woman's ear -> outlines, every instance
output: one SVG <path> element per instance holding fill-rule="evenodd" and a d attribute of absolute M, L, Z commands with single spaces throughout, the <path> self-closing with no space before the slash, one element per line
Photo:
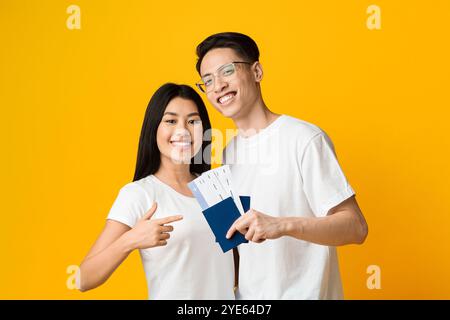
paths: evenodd
<path fill-rule="evenodd" d="M 253 69 L 256 82 L 261 82 L 261 81 L 263 77 L 263 70 L 262 66 L 259 61 L 256 61 L 253 66 Z"/>

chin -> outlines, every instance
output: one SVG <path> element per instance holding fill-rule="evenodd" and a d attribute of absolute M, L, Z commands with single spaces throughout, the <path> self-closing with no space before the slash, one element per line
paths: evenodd
<path fill-rule="evenodd" d="M 189 164 L 191 160 L 191 156 L 192 152 L 189 151 L 185 152 L 181 152 L 172 150 L 170 157 L 173 162 L 179 164 Z"/>
<path fill-rule="evenodd" d="M 233 119 L 239 113 L 241 109 L 239 106 L 228 106 L 224 108 L 220 108 L 219 111 L 224 117 L 231 118 Z"/>
<path fill-rule="evenodd" d="M 176 157 L 178 158 L 172 158 L 172 161 L 177 164 L 190 164 L 191 162 L 191 158 L 189 157 L 185 158 L 181 157 Z"/>

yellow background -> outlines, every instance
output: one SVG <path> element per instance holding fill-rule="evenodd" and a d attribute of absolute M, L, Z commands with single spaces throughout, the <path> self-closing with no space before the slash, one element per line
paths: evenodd
<path fill-rule="evenodd" d="M 369 236 L 364 246 L 349 246 L 338 249 L 346 299 L 389 299 L 450 298 L 450 264 L 449 111 L 450 58 L 449 41 L 450 2 L 445 0 L 423 1 L 174 1 L 30 1 L 0 0 L 0 130 L 1 147 L 0 298 L 7 299 L 147 299 L 146 284 L 138 253 L 134 252 L 103 286 L 90 292 L 80 293 L 66 287 L 68 265 L 79 264 L 103 227 L 104 220 L 120 188 L 133 178 L 139 134 L 146 106 L 153 92 L 163 83 L 168 81 L 193 84 L 197 81 L 195 47 L 205 37 L 215 32 L 232 31 L 247 33 L 258 42 L 265 74 L 262 91 L 268 106 L 276 112 L 288 114 L 319 125 L 334 141 L 341 164 L 352 186 L 369 224 Z M 382 30 L 369 30 L 366 26 L 367 8 L 371 3 L 381 7 Z M 81 10 L 81 30 L 68 30 L 66 8 L 71 4 L 79 5 Z M 368 290 L 366 267 L 377 264 L 381 269 L 381 290 Z M 233 127 L 233 122 L 223 118 L 208 104 L 213 126 L 222 130 Z"/>

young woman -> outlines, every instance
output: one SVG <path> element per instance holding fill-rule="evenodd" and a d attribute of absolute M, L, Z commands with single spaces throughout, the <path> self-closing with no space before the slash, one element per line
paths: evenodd
<path fill-rule="evenodd" d="M 152 97 L 147 108 L 141 132 L 134 180 L 122 188 L 109 213 L 104 229 L 80 266 L 79 289 L 85 292 L 104 283 L 133 250 L 139 249 L 147 280 L 149 299 L 234 299 L 234 268 L 232 251 L 222 253 L 196 201 L 186 184 L 191 181 L 199 174 L 210 169 L 210 152 L 208 139 L 203 139 L 204 135 L 211 127 L 206 108 L 200 96 L 189 86 L 169 83 L 159 88 Z"/>

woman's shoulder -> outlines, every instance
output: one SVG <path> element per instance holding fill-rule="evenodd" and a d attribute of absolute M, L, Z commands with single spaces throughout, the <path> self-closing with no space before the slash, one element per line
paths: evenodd
<path fill-rule="evenodd" d="M 157 187 L 154 182 L 151 175 L 143 178 L 126 184 L 120 189 L 120 195 L 125 196 L 131 200 L 137 201 L 142 200 L 147 200 L 153 201 L 155 197 L 155 188 Z"/>
<path fill-rule="evenodd" d="M 144 178 L 142 179 L 125 184 L 120 190 L 118 195 L 112 206 L 108 215 L 108 219 L 119 221 L 131 227 L 133 227 L 136 223 L 149 209 L 155 200 L 155 194 L 151 179 Z"/>

